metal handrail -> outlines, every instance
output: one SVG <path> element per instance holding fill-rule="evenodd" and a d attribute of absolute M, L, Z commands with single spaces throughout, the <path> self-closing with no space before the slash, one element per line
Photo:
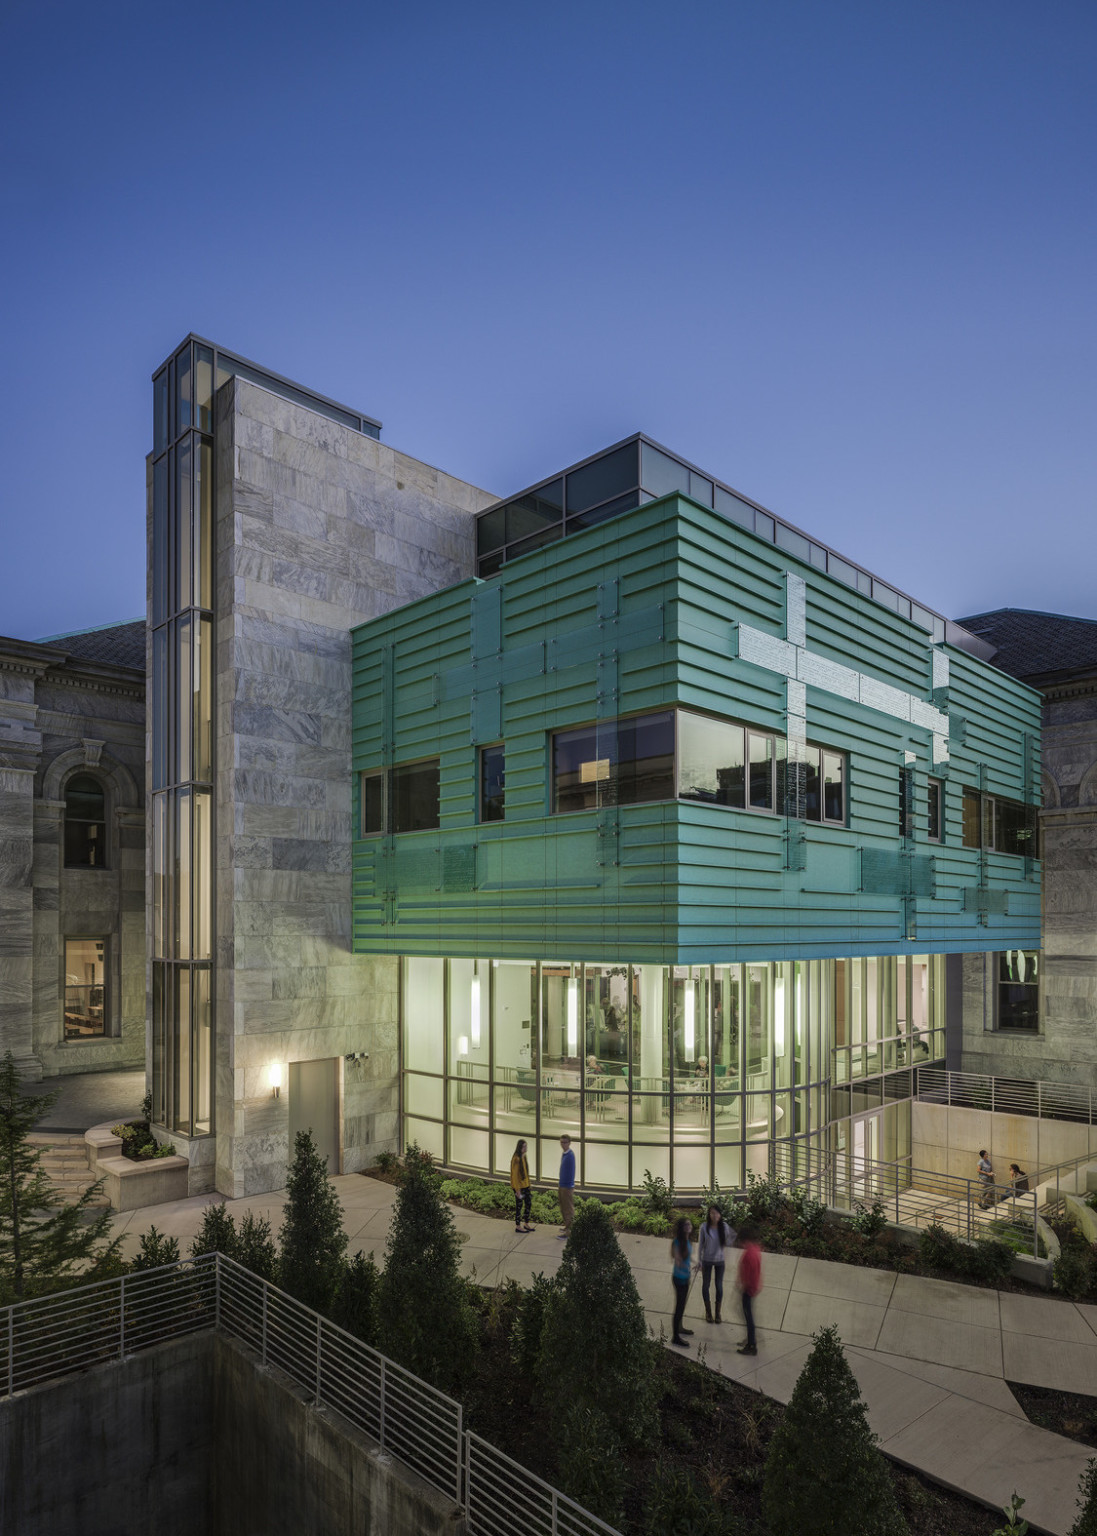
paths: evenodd
<path fill-rule="evenodd" d="M 238 1338 L 312 1394 L 315 1406 L 331 1408 L 463 1509 L 471 1536 L 616 1536 L 620 1533 L 464 1427 L 462 1405 L 277 1287 L 220 1253 L 209 1254 L 20 1302 L 0 1310 L 0 1398 L 193 1333 L 219 1332 Z M 520 1504 L 512 1496 L 515 1486 L 523 1489 Z"/>
<path fill-rule="evenodd" d="M 951 1071 L 933 1067 L 916 1067 L 915 1096 L 925 1102 L 1087 1124 L 1097 1124 L 1097 1094 L 1092 1087 L 1072 1084 Z"/>

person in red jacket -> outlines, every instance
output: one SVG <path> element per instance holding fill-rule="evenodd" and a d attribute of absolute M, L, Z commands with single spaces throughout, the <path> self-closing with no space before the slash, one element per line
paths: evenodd
<path fill-rule="evenodd" d="M 753 1301 L 762 1288 L 761 1265 L 761 1249 L 757 1241 L 756 1230 L 747 1224 L 739 1233 L 738 1244 L 742 1250 L 738 1270 L 738 1286 L 741 1296 L 743 1313 L 747 1331 L 746 1341 L 738 1347 L 738 1352 L 747 1355 L 757 1355 L 756 1333 L 753 1312 Z"/>

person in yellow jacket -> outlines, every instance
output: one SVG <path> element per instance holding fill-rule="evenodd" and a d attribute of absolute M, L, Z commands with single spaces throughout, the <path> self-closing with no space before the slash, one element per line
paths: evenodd
<path fill-rule="evenodd" d="M 527 1157 L 527 1144 L 525 1140 L 520 1140 L 511 1161 L 510 1183 L 515 1197 L 515 1232 L 526 1233 L 533 1231 L 530 1221 L 532 1196 Z"/>

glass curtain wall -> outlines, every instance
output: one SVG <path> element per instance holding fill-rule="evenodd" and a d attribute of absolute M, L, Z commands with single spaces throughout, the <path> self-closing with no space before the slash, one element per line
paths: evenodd
<path fill-rule="evenodd" d="M 687 1192 L 718 1182 L 725 1188 L 742 1188 L 749 1172 L 765 1174 L 778 1147 L 782 1172 L 806 1170 L 813 1149 L 823 1150 L 851 1137 L 850 1120 L 911 1094 L 909 1065 L 944 1054 L 943 967 L 939 956 L 907 959 L 836 960 L 685 967 L 578 964 L 565 960 L 525 961 L 405 959 L 401 966 L 403 1133 L 447 1165 L 506 1176 L 517 1140 L 527 1140 L 534 1177 L 552 1182 L 559 1166 L 559 1136 L 566 1131 L 577 1143 L 580 1182 L 591 1188 L 640 1189 L 648 1170 Z M 895 1101 L 880 1144 L 909 1149 L 909 1104 L 903 1131 Z"/>
<path fill-rule="evenodd" d="M 213 349 L 189 341 L 155 377 L 152 489 L 152 649 L 153 1120 L 181 1134 L 202 1135 L 212 1131 L 213 635 L 213 400 L 215 381 Z"/>

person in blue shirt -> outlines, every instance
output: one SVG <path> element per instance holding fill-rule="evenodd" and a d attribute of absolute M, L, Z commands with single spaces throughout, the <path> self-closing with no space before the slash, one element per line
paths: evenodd
<path fill-rule="evenodd" d="M 672 1277 L 675 1294 L 675 1305 L 672 1344 L 681 1348 L 690 1348 L 686 1337 L 694 1331 L 683 1326 L 684 1314 L 689 1293 L 692 1268 L 692 1250 L 690 1239 L 693 1230 L 691 1221 L 683 1216 L 677 1222 L 671 1248 L 672 1266 Z"/>
<path fill-rule="evenodd" d="M 569 1235 L 574 1214 L 575 1155 L 571 1148 L 571 1138 L 566 1134 L 561 1136 L 560 1143 L 562 1150 L 558 1186 L 558 1197 L 563 1223 L 563 1227 L 559 1236 L 564 1240 Z"/>

